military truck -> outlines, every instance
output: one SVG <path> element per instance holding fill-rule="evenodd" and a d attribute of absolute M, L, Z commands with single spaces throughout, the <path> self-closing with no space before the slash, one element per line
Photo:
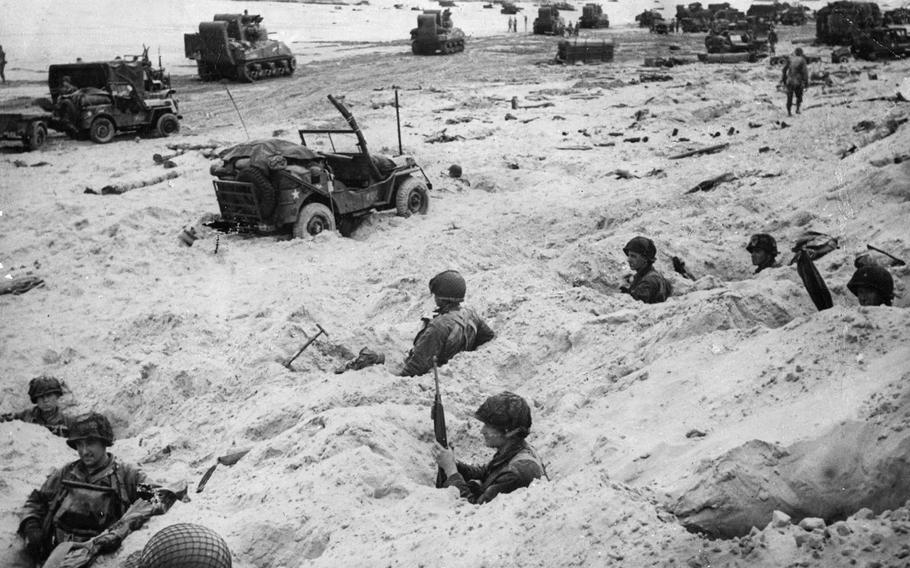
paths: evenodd
<path fill-rule="evenodd" d="M 350 129 L 299 129 L 301 143 L 272 139 L 246 142 L 230 148 L 221 155 L 222 163 L 213 165 L 211 171 L 221 217 L 208 225 L 219 229 L 263 234 L 290 232 L 295 238 L 338 229 L 347 236 L 363 217 L 375 210 L 395 210 L 400 217 L 427 213 L 429 206 L 428 189 L 433 188 L 423 171 L 411 156 L 388 157 L 370 153 L 364 137 L 353 116 L 340 100 L 329 94 L 328 99 L 341 112 Z M 355 142 L 349 149 L 339 148 L 343 140 L 353 138 Z"/>
<path fill-rule="evenodd" d="M 831 45 L 851 45 L 854 37 L 858 32 L 881 27 L 883 19 L 880 8 L 876 3 L 866 2 L 836 1 L 816 11 L 816 38 L 819 43 Z"/>
<path fill-rule="evenodd" d="M 184 34 L 185 56 L 197 62 L 198 77 L 204 81 L 227 78 L 244 82 L 251 82 L 266 78 L 292 75 L 296 68 L 296 59 L 289 48 L 282 42 L 268 39 L 268 33 L 262 22 L 261 15 L 239 14 L 216 14 L 212 22 L 199 23 L 199 34 Z"/>
<path fill-rule="evenodd" d="M 780 12 L 778 20 L 781 25 L 796 26 L 801 26 L 806 24 L 808 19 L 805 10 L 801 7 L 795 6 L 797 7 L 790 7 Z"/>
<path fill-rule="evenodd" d="M 141 133 L 153 132 L 163 136 L 169 136 L 179 131 L 181 117 L 174 89 L 170 89 L 170 78 L 164 74 L 163 68 L 154 69 L 145 53 L 142 58 L 135 56 L 131 60 L 117 59 L 113 61 L 50 65 L 48 73 L 48 83 L 51 99 L 48 105 L 53 113 L 50 125 L 54 128 L 65 132 L 72 137 L 81 139 L 88 138 L 97 143 L 109 143 L 118 132 L 137 131 Z"/>
<path fill-rule="evenodd" d="M 582 9 L 582 16 L 579 18 L 578 25 L 581 28 L 597 29 L 598 28 L 609 28 L 610 25 L 609 18 L 603 11 L 602 7 L 598 4 L 592 3 L 586 3 Z"/>
<path fill-rule="evenodd" d="M 418 15 L 418 27 L 410 30 L 412 51 L 416 55 L 450 54 L 463 51 L 465 46 L 465 35 L 462 30 L 453 26 L 449 10 L 447 9 L 442 13 L 438 10 L 425 10 L 423 14 Z"/>
<path fill-rule="evenodd" d="M 553 6 L 548 5 L 539 7 L 538 12 L 538 17 L 534 19 L 532 27 L 533 34 L 538 35 L 563 35 L 565 28 L 565 22 L 559 15 L 558 9 Z"/>
<path fill-rule="evenodd" d="M 883 59 L 902 59 L 910 56 L 910 38 L 905 27 L 882 27 L 859 31 L 855 34 L 850 47 L 851 52 L 855 57 L 872 61 Z"/>

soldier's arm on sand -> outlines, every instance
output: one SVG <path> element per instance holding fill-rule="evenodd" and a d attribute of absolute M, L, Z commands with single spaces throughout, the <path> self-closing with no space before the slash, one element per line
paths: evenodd
<path fill-rule="evenodd" d="M 433 367 L 433 358 L 439 354 L 445 338 L 444 330 L 435 325 L 431 322 L 428 326 L 419 336 L 413 348 L 404 363 L 404 366 L 401 372 L 401 376 L 416 376 L 425 374 Z"/>
<path fill-rule="evenodd" d="M 488 326 L 484 320 L 478 318 L 478 324 L 474 347 L 475 349 L 493 339 L 496 333 Z"/>

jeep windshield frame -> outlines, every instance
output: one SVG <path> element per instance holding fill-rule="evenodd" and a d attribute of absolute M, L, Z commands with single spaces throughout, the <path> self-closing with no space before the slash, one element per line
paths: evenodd
<path fill-rule="evenodd" d="M 318 147 L 320 144 L 311 145 L 307 143 L 306 136 L 311 134 L 318 141 L 323 140 L 327 140 L 331 149 L 331 154 L 366 154 L 363 149 L 357 136 L 357 132 L 351 129 L 299 129 L 298 132 L 302 145 L 318 152 L 322 151 Z M 354 153 L 343 149 L 340 151 L 336 148 L 335 139 L 332 135 L 348 135 L 352 136 L 356 139 L 353 145 L 356 149 Z"/>

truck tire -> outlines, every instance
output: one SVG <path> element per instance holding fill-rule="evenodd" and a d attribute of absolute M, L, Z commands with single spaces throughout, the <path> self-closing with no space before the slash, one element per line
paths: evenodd
<path fill-rule="evenodd" d="M 35 150 L 40 148 L 45 144 L 47 136 L 47 128 L 43 121 L 37 120 L 39 121 L 33 121 L 28 124 L 23 142 L 28 150 Z"/>
<path fill-rule="evenodd" d="M 114 137 L 116 133 L 116 129 L 112 121 L 106 117 L 102 116 L 95 119 L 92 123 L 89 131 L 89 135 L 92 141 L 99 144 L 104 144 L 110 142 Z"/>
<path fill-rule="evenodd" d="M 414 214 L 427 214 L 429 207 L 429 196 L 425 184 L 408 175 L 400 184 L 396 196 L 396 205 L 397 215 L 404 217 L 409 217 Z"/>
<path fill-rule="evenodd" d="M 177 116 L 171 113 L 163 113 L 158 119 L 156 123 L 156 133 L 162 137 L 167 137 L 179 132 L 180 126 Z"/>
<path fill-rule="evenodd" d="M 293 228 L 293 238 L 302 238 L 308 236 L 314 236 L 324 231 L 336 231 L 336 226 L 334 216 L 329 208 L 323 204 L 319 203 L 310 203 L 301 209 Z"/>
<path fill-rule="evenodd" d="M 252 184 L 256 193 L 260 209 L 260 214 L 264 222 L 269 221 L 273 215 L 277 204 L 277 193 L 273 185 L 265 173 L 261 170 L 255 167 L 246 167 L 237 177 L 238 181 L 247 182 Z"/>

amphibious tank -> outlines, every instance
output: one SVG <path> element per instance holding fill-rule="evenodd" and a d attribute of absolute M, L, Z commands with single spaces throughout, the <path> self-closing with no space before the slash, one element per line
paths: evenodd
<path fill-rule="evenodd" d="M 448 54 L 464 51 L 465 35 L 462 30 L 453 26 L 449 9 L 441 13 L 437 10 L 425 10 L 423 14 L 418 15 L 418 27 L 411 30 L 412 53 L 419 55 Z"/>
<path fill-rule="evenodd" d="M 289 48 L 282 42 L 268 39 L 268 31 L 261 24 L 262 16 L 245 14 L 216 14 L 212 22 L 202 22 L 199 26 L 199 34 L 184 34 L 186 57 L 197 62 L 199 77 L 204 81 L 228 78 L 246 82 L 251 82 L 265 78 L 291 75 L 296 67 L 296 60 Z"/>

